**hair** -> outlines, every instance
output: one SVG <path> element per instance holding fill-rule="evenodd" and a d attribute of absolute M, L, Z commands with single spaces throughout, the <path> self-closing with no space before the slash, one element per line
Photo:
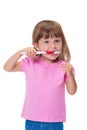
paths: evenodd
<path fill-rule="evenodd" d="M 65 37 L 61 26 L 58 22 L 51 20 L 42 20 L 44 21 L 39 21 L 41 22 L 37 23 L 33 30 L 32 39 L 33 45 L 36 41 L 38 44 L 38 42 L 42 37 L 46 38 L 53 37 L 61 37 L 62 39 L 62 46 L 61 59 L 64 59 L 66 61 L 70 61 L 71 60 L 71 56 L 68 46 L 67 42 Z"/>

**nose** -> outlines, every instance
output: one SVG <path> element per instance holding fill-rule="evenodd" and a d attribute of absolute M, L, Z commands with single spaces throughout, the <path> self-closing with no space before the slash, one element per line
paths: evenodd
<path fill-rule="evenodd" d="M 56 48 L 56 44 L 53 42 L 51 42 L 50 45 L 51 48 L 55 49 Z"/>

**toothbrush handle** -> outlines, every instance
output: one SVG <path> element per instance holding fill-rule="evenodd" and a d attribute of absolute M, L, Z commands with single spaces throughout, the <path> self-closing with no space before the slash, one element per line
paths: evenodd
<path fill-rule="evenodd" d="M 36 51 L 36 55 L 45 54 L 51 54 L 48 52 L 40 51 Z M 60 52 L 59 51 L 55 51 L 55 52 L 52 53 L 54 54 L 60 54 Z M 21 55 L 26 55 L 26 52 L 21 52 Z"/>
<path fill-rule="evenodd" d="M 37 56 L 38 55 L 42 54 L 46 54 L 46 52 L 40 51 L 36 51 Z M 21 52 L 21 55 L 26 55 L 26 52 Z"/>
<path fill-rule="evenodd" d="M 37 55 L 42 54 L 46 54 L 46 52 L 42 51 L 37 51 L 36 53 Z"/>
<path fill-rule="evenodd" d="M 60 51 L 55 51 L 54 54 L 60 54 Z"/>

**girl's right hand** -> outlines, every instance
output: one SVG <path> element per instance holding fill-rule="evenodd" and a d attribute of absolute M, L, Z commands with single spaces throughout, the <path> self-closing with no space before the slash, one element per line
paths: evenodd
<path fill-rule="evenodd" d="M 21 68 L 20 63 L 20 61 L 18 61 L 22 55 L 23 51 L 26 55 L 31 56 L 35 56 L 36 54 L 36 50 L 35 49 L 31 47 L 27 47 L 27 48 L 22 49 L 18 51 L 9 58 L 6 62 L 3 67 L 6 71 L 11 72 L 18 71 L 22 70 L 19 68 Z"/>
<path fill-rule="evenodd" d="M 35 56 L 36 54 L 36 50 L 35 49 L 31 47 L 26 47 L 28 48 L 25 48 L 21 50 L 21 54 L 25 53 L 26 55 L 31 56 Z"/>

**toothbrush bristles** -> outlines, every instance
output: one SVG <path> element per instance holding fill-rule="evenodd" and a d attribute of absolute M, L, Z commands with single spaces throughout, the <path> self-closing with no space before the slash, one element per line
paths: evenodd
<path fill-rule="evenodd" d="M 59 51 L 46 51 L 47 54 L 59 54 Z"/>

